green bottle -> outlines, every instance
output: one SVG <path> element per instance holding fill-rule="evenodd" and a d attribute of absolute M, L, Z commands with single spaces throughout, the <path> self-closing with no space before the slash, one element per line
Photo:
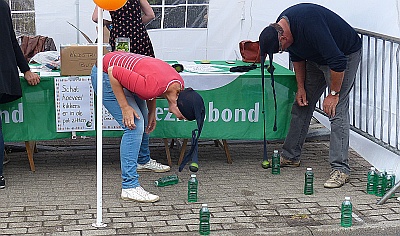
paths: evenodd
<path fill-rule="evenodd" d="M 375 189 L 377 173 L 375 168 L 373 167 L 371 167 L 369 173 L 368 171 L 367 180 L 367 187 L 366 187 L 368 195 L 369 194 L 373 194 L 375 193 L 374 190 Z"/>
<path fill-rule="evenodd" d="M 345 199 L 342 203 L 341 208 L 341 226 L 344 227 L 348 227 L 352 226 L 352 204 L 350 200 L 350 197 L 345 197 Z"/>
<path fill-rule="evenodd" d="M 312 168 L 307 168 L 306 172 L 305 173 L 304 191 L 304 194 L 307 195 L 312 195 L 314 193 L 313 188 L 314 172 L 313 174 Z"/>
<path fill-rule="evenodd" d="M 165 186 L 177 184 L 179 181 L 179 179 L 177 175 L 172 175 L 168 176 L 162 177 L 155 181 L 155 186 L 159 187 L 163 187 Z"/>
<path fill-rule="evenodd" d="M 191 176 L 188 182 L 188 202 L 197 202 L 198 188 L 198 181 L 195 174 L 191 174 Z"/>
<path fill-rule="evenodd" d="M 391 170 L 390 169 L 387 173 L 386 178 L 386 185 L 385 194 L 392 189 L 395 184 L 395 175 L 393 171 Z M 395 197 L 395 193 L 394 193 L 389 197 Z"/>
<path fill-rule="evenodd" d="M 200 217 L 199 230 L 200 235 L 209 235 L 210 233 L 210 212 L 208 208 L 207 204 L 202 204 L 202 208 L 201 206 L 199 217 Z"/>
<path fill-rule="evenodd" d="M 278 150 L 274 150 L 272 158 L 272 174 L 278 175 L 279 173 L 280 175 L 280 156 Z"/>
<path fill-rule="evenodd" d="M 381 171 L 383 172 L 378 172 L 377 177 L 375 189 L 375 195 L 381 197 L 385 195 L 385 193 L 387 182 L 386 175 L 386 171 Z"/>

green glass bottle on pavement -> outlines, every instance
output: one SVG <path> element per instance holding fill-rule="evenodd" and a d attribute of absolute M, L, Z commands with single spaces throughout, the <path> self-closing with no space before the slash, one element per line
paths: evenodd
<path fill-rule="evenodd" d="M 179 179 L 177 175 L 168 175 L 170 176 L 165 176 L 160 178 L 154 182 L 156 187 L 163 187 L 165 186 L 177 184 L 179 181 Z"/>
<path fill-rule="evenodd" d="M 371 167 L 367 175 L 367 185 L 366 189 L 368 194 L 375 194 L 375 190 L 373 190 L 377 187 L 375 187 L 376 183 L 377 173 L 375 168 L 373 167 Z"/>
<path fill-rule="evenodd" d="M 200 217 L 199 227 L 199 231 L 200 235 L 209 235 L 210 233 L 210 212 L 207 204 L 202 204 L 202 208 L 201 206 L 199 217 Z"/>
<path fill-rule="evenodd" d="M 313 186 L 314 174 L 312 168 L 307 168 L 307 169 L 305 173 L 304 190 L 304 194 L 307 195 L 312 195 L 314 193 Z"/>
<path fill-rule="evenodd" d="M 375 195 L 381 197 L 385 195 L 386 186 L 387 182 L 386 176 L 386 172 L 385 170 L 381 172 L 378 172 L 376 180 L 375 191 Z"/>
<path fill-rule="evenodd" d="M 352 204 L 350 200 L 350 197 L 345 197 L 345 199 L 342 203 L 341 208 L 341 226 L 344 227 L 348 227 L 352 226 Z"/>
<path fill-rule="evenodd" d="M 395 185 L 395 175 L 393 171 L 392 170 L 388 170 L 386 177 L 386 185 L 385 194 L 392 189 Z M 395 197 L 395 193 L 393 193 L 390 197 L 390 198 Z"/>
<path fill-rule="evenodd" d="M 188 182 L 188 202 L 197 202 L 198 194 L 198 181 L 195 174 L 191 174 L 191 176 Z"/>
<path fill-rule="evenodd" d="M 272 174 L 278 175 L 279 173 L 280 175 L 280 156 L 278 150 L 274 150 L 272 158 Z"/>

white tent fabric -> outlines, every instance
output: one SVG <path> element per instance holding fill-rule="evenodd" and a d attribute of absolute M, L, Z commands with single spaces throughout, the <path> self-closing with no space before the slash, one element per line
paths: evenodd
<path fill-rule="evenodd" d="M 204 59 L 213 60 L 228 60 L 240 58 L 238 47 L 239 41 L 244 39 L 257 40 L 262 29 L 270 23 L 275 21 L 280 12 L 286 8 L 300 1 L 288 0 L 275 1 L 269 0 L 210 0 L 209 9 L 208 29 L 178 29 L 148 30 L 153 43 L 157 57 L 166 60 L 200 60 Z M 91 19 L 94 6 L 94 2 L 89 0 L 77 0 L 73 1 L 53 0 L 49 7 L 49 1 L 35 0 L 37 34 L 48 36 L 53 38 L 57 46 L 61 44 L 86 43 L 85 39 L 78 34 L 76 30 L 67 23 L 67 20 L 77 26 L 92 39 L 96 38 L 96 25 Z M 312 2 L 326 6 L 340 15 L 355 27 L 396 37 L 400 37 L 400 0 L 387 0 L 383 3 L 375 0 L 356 1 L 340 0 L 335 1 L 325 0 L 311 1 Z M 276 57 L 278 63 L 285 65 L 287 55 L 281 57 Z"/>

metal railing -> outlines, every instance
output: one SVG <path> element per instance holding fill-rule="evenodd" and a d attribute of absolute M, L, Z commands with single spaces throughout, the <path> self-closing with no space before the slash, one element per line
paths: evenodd
<path fill-rule="evenodd" d="M 400 125 L 400 38 L 392 37 L 360 29 L 356 29 L 362 39 L 363 44 L 362 57 L 354 87 L 350 95 L 350 107 L 351 129 L 355 132 L 369 139 L 395 153 L 400 155 L 400 145 L 399 141 Z M 317 110 L 322 113 L 322 101 L 326 94 L 323 95 L 317 105 Z"/>

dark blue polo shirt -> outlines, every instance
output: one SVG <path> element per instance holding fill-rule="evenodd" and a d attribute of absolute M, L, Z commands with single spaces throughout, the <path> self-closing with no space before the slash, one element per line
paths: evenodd
<path fill-rule="evenodd" d="M 361 39 L 352 27 L 338 15 L 330 10 L 319 5 L 307 3 L 303 3 L 292 6 L 282 12 L 278 18 L 277 22 L 285 15 L 289 21 L 291 31 L 294 40 L 293 44 L 287 48 L 290 54 L 291 61 L 295 62 L 307 60 L 315 62 L 321 65 L 328 65 L 333 71 L 341 72 L 346 69 L 347 59 L 345 56 L 358 51 L 362 46 Z"/>

